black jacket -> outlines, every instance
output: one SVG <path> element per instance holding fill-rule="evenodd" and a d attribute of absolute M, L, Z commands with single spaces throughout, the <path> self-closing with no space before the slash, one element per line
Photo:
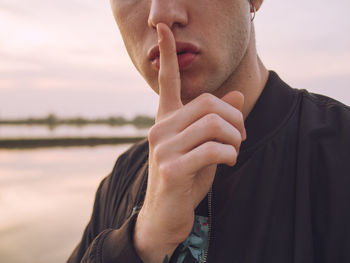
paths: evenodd
<path fill-rule="evenodd" d="M 276 73 L 271 72 L 264 90 L 245 123 L 247 131 L 247 140 L 242 144 L 237 164 L 233 168 L 219 164 L 213 185 L 213 209 L 212 238 L 209 245 L 208 262 L 261 263 L 350 263 L 350 108 L 332 99 L 319 95 L 311 94 L 304 90 L 295 90 L 280 80 Z M 133 207 L 142 203 L 147 185 L 147 169 L 148 147 L 147 141 L 142 141 L 120 156 L 111 174 L 103 180 L 98 190 L 91 220 L 86 229 L 81 241 L 67 262 L 126 262 L 131 263 L 142 262 L 135 252 L 132 243 L 132 232 L 136 214 L 131 216 Z M 196 208 L 196 214 L 203 215 L 207 213 L 207 198 Z"/>

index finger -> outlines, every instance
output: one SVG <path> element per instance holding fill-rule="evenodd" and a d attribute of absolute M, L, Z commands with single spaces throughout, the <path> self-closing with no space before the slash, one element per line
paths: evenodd
<path fill-rule="evenodd" d="M 158 40 L 160 55 L 160 68 L 158 77 L 159 93 L 159 106 L 157 115 L 157 119 L 160 119 L 169 113 L 182 107 L 181 96 L 181 82 L 179 69 L 176 48 L 176 44 L 173 33 L 168 26 L 160 22 L 157 26 Z"/>

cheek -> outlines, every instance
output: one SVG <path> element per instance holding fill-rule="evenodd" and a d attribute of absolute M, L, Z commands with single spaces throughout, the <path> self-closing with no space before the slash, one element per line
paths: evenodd
<path fill-rule="evenodd" d="M 113 10 L 114 16 L 117 23 L 127 51 L 131 60 L 135 67 L 153 89 L 157 92 L 158 87 L 157 74 L 150 66 L 147 56 L 148 49 L 157 43 L 157 33 L 148 26 L 148 19 L 150 6 L 150 1 L 130 0 L 125 0 L 123 4 L 118 3 L 123 2 L 122 0 L 114 0 L 117 4 L 114 5 Z"/>
<path fill-rule="evenodd" d="M 147 24 L 148 14 L 146 11 L 148 7 L 141 5 L 145 2 L 141 1 L 131 1 L 130 2 L 121 4 L 119 3 L 115 4 L 113 8 L 113 12 L 126 48 L 129 55 L 134 64 L 138 70 L 140 65 L 138 58 L 142 57 L 143 47 L 142 43 L 146 33 L 147 29 Z M 118 0 L 114 1 L 118 2 Z"/>
<path fill-rule="evenodd" d="M 233 72 L 237 69 L 247 51 L 250 37 L 250 23 L 249 10 L 244 6 L 240 6 L 233 8 L 231 4 L 229 12 L 222 12 L 222 7 L 218 6 L 212 14 L 216 14 L 221 13 L 220 19 L 210 16 L 205 16 L 213 23 L 206 23 L 206 27 L 200 32 L 199 41 L 204 49 L 203 55 L 199 70 L 193 75 L 199 78 L 189 78 L 184 79 L 183 83 L 187 87 L 184 93 L 184 97 L 194 97 L 203 91 L 208 92 L 213 92 L 227 81 Z M 201 23 L 195 25 L 201 29 Z"/>
<path fill-rule="evenodd" d="M 248 5 L 235 5 L 231 10 L 231 12 L 223 12 L 220 20 L 215 23 L 215 29 L 213 29 L 213 33 L 211 36 L 215 41 L 211 44 L 215 46 L 217 53 L 216 51 L 217 60 L 224 65 L 221 66 L 237 67 L 240 61 L 247 50 L 250 37 L 250 21 Z"/>

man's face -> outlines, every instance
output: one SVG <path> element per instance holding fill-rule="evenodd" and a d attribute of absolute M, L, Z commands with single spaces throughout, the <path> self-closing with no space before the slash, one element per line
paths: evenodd
<path fill-rule="evenodd" d="M 248 0 L 110 0 L 113 12 L 128 52 L 135 66 L 152 88 L 158 93 L 158 73 L 156 52 L 150 57 L 150 51 L 158 44 L 156 26 L 160 22 L 167 24 L 171 29 L 178 45 L 185 54 L 179 55 L 181 82 L 181 96 L 184 104 L 206 91 L 213 94 L 220 94 L 220 90 L 226 89 L 234 75 L 235 71 L 243 59 L 247 51 L 250 38 L 250 6 Z"/>

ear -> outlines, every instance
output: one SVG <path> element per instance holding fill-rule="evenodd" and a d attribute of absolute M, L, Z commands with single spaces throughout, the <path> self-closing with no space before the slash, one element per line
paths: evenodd
<path fill-rule="evenodd" d="M 251 12 L 254 12 L 254 6 L 257 12 L 260 8 L 263 2 L 263 0 L 250 0 L 251 4 Z"/>

